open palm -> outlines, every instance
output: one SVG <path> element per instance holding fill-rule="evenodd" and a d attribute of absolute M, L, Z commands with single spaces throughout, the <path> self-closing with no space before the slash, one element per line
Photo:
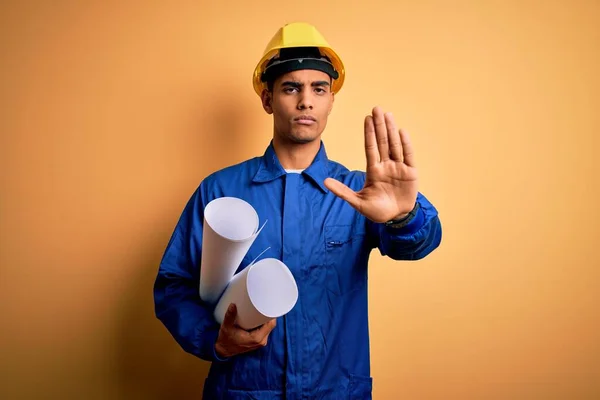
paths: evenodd
<path fill-rule="evenodd" d="M 365 136 L 365 150 L 367 163 L 366 172 L 366 180 L 363 188 L 357 192 L 333 178 L 326 178 L 325 183 L 326 187 L 338 196 L 346 201 L 363 215 L 374 222 L 380 223 L 403 217 L 413 209 L 417 198 L 418 189 L 417 172 L 411 143 L 408 134 L 402 130 L 397 130 L 393 117 L 390 113 L 385 113 L 378 107 L 374 107 L 372 114 L 365 118 L 364 132 Z"/>

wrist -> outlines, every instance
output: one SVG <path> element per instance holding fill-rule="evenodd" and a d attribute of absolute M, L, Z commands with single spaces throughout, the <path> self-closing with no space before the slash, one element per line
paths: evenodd
<path fill-rule="evenodd" d="M 411 213 L 403 213 L 391 219 L 390 221 L 400 221 L 406 218 Z"/>
<path fill-rule="evenodd" d="M 225 361 L 229 359 L 231 355 L 227 352 L 225 348 L 218 342 L 214 344 L 214 352 L 216 357 L 218 361 Z"/>
<path fill-rule="evenodd" d="M 410 212 L 402 214 L 384 223 L 387 226 L 398 228 L 403 227 L 413 220 L 416 215 L 419 208 L 419 203 L 415 201 L 415 204 L 413 208 Z"/>

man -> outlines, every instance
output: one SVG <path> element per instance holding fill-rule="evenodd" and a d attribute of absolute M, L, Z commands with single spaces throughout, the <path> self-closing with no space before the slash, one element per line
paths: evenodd
<path fill-rule="evenodd" d="M 254 87 L 266 112 L 273 115 L 274 129 L 273 138 L 264 155 L 218 171 L 203 180 L 185 208 L 163 257 L 155 286 L 156 314 L 184 350 L 212 363 L 204 391 L 204 399 L 371 399 L 371 389 L 367 295 L 367 265 L 370 252 L 374 248 L 396 260 L 418 260 L 430 254 L 441 242 L 441 228 L 436 209 L 418 190 L 414 155 L 408 134 L 397 129 L 392 115 L 375 107 L 364 123 L 367 172 L 351 171 L 328 159 L 321 138 L 345 73 L 342 62 L 314 27 L 302 22 L 282 27 L 270 42 L 254 73 Z M 288 266 L 298 285 L 299 296 L 295 307 L 286 315 L 249 332 L 236 326 L 236 307 L 231 305 L 220 327 L 212 315 L 215 306 L 203 303 L 198 293 L 204 207 L 212 200 L 223 196 L 238 197 L 250 203 L 267 223 L 251 247 L 239 270 L 247 266 L 264 248 L 271 247 L 264 256 L 279 258 Z"/>

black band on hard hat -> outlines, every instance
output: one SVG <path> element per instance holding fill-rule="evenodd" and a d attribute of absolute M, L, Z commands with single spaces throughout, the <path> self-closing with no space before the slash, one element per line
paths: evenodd
<path fill-rule="evenodd" d="M 261 76 L 261 81 L 266 82 L 271 81 L 283 74 L 297 70 L 308 69 L 318 70 L 327 74 L 333 79 L 337 79 L 339 75 L 328 57 L 321 54 L 318 48 L 314 47 L 299 47 L 295 48 L 289 48 L 281 49 L 278 56 L 273 57 L 269 62 Z"/>

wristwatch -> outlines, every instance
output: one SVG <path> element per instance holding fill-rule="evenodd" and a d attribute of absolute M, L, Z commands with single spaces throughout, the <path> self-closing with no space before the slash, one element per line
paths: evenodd
<path fill-rule="evenodd" d="M 407 225 L 415 217 L 417 212 L 419 208 L 420 207 L 418 202 L 415 202 L 415 205 L 411 211 L 404 218 L 392 220 L 385 222 L 385 226 L 391 227 L 394 228 L 401 228 Z"/>

